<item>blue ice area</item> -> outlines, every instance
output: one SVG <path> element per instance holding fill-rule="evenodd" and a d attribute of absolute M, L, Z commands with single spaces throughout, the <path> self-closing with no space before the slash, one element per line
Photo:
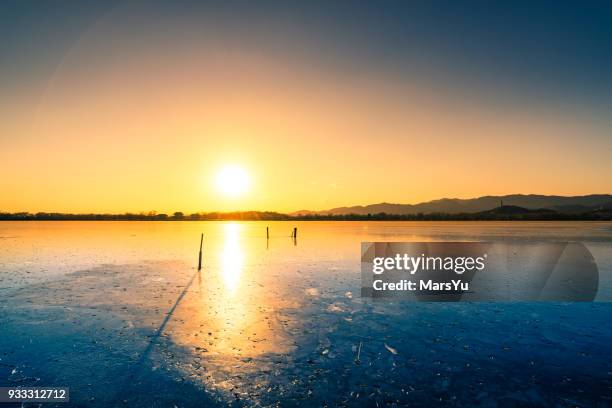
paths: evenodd
<path fill-rule="evenodd" d="M 297 359 L 303 363 L 293 373 L 314 380 L 304 387 L 312 391 L 317 404 L 376 405 L 449 406 L 606 406 L 610 403 L 612 379 L 612 330 L 608 324 L 612 304 L 380 304 L 370 301 L 363 304 L 350 317 L 325 315 L 323 324 L 328 329 L 323 341 L 319 338 L 320 357 L 306 352 Z M 314 332 L 322 318 L 315 309 L 305 320 Z M 359 361 L 355 360 L 355 345 L 362 344 Z M 306 350 L 316 348 L 313 343 Z"/>
<path fill-rule="evenodd" d="M 185 287 L 177 287 L 159 309 L 141 310 L 134 305 L 111 307 L 88 300 L 78 305 L 59 288 L 64 304 L 39 304 L 25 292 L 14 296 L 20 305 L 0 309 L 0 385 L 66 385 L 71 388 L 72 406 L 174 406 L 181 407 L 214 406 L 608 406 L 612 397 L 612 329 L 609 324 L 611 303 L 423 303 L 360 298 L 351 294 L 358 293 L 359 281 L 338 278 L 318 287 L 288 285 L 300 299 L 298 306 L 263 313 L 257 320 L 274 321 L 273 326 L 262 335 L 243 330 L 233 333 L 214 325 L 206 315 L 196 317 L 188 309 L 202 294 L 192 286 L 160 332 L 162 323 Z M 244 353 L 244 348 L 271 341 L 273 347 L 255 355 Z M 204 342 L 190 336 L 194 322 Z M 92 285 L 96 294 L 102 289 Z"/>

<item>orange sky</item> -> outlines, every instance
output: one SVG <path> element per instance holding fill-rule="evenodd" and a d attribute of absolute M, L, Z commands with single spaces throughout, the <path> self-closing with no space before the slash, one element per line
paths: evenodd
<path fill-rule="evenodd" d="M 501 89 L 475 88 L 462 83 L 443 83 L 356 67 L 349 70 L 333 61 L 312 61 L 306 53 L 251 47 L 213 40 L 183 41 L 180 46 L 157 39 L 136 44 L 121 44 L 121 23 L 111 34 L 104 20 L 82 36 L 63 57 L 40 90 L 17 84 L 0 96 L 0 174 L 0 211 L 119 212 L 159 211 L 271 210 L 284 212 L 383 202 L 413 203 L 445 197 L 467 198 L 491 194 L 529 193 L 571 195 L 611 192 L 610 119 L 592 114 L 566 103 L 512 98 Z M 228 163 L 246 167 L 252 178 L 251 190 L 240 197 L 224 197 L 215 189 L 214 173 Z"/>

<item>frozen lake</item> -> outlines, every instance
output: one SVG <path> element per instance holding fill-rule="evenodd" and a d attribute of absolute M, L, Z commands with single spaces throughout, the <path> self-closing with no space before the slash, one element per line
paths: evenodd
<path fill-rule="evenodd" d="M 69 386 L 73 406 L 197 406 L 208 405 L 285 406 L 385 406 L 389 405 L 522 406 L 609 406 L 612 402 L 612 329 L 609 323 L 612 303 L 418 303 L 360 298 L 360 242 L 367 241 L 575 241 L 584 243 L 595 259 L 600 273 L 599 291 L 612 292 L 612 223 L 566 222 L 89 222 L 0 222 L 0 386 Z M 196 272 L 200 233 L 204 233 L 203 270 Z M 294 225 L 298 228 L 297 241 L 289 238 Z M 266 241 L 266 226 L 270 226 L 270 239 Z"/>

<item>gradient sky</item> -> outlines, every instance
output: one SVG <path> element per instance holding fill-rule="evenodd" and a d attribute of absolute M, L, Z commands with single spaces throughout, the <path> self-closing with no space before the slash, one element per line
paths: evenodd
<path fill-rule="evenodd" d="M 442 1 L 186 2 L 68 2 L 2 1 L 0 11 L 0 211 L 105 212 L 251 210 L 289 211 L 386 202 L 412 203 L 445 197 L 467 198 L 491 194 L 529 193 L 571 195 L 612 192 L 612 4 L 608 2 L 472 2 Z M 229 199 L 215 190 L 214 173 L 225 164 L 243 165 L 252 175 L 252 188 L 246 195 Z"/>

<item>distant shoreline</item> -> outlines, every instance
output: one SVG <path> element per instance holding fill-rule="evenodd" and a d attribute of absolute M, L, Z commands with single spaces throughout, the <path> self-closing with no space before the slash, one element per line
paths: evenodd
<path fill-rule="evenodd" d="M 291 215 L 274 212 L 260 212 L 256 211 L 196 213 L 188 215 L 178 212 L 173 215 L 152 213 L 134 214 L 130 213 L 120 214 L 81 214 L 59 213 L 29 213 L 25 212 L 13 213 L 0 213 L 0 221 L 612 221 L 612 211 L 607 209 L 587 212 L 570 214 L 547 210 L 527 210 L 519 207 L 513 208 L 509 206 L 484 212 L 470 213 L 389 214 L 385 213 L 369 214 L 353 214 L 331 215 L 321 214 Z"/>

